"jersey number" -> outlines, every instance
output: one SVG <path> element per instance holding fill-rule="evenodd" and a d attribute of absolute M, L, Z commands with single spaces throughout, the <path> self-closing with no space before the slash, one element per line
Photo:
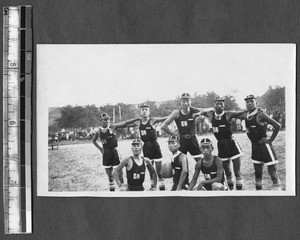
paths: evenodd
<path fill-rule="evenodd" d="M 211 178 L 210 174 L 204 174 L 206 180 L 212 179 Z"/>
<path fill-rule="evenodd" d="M 188 125 L 187 121 L 181 121 L 181 126 L 183 127 L 187 127 Z"/>
<path fill-rule="evenodd" d="M 218 133 L 219 132 L 219 128 L 217 127 L 213 127 L 213 131 L 214 133 Z"/>
<path fill-rule="evenodd" d="M 141 130 L 141 135 L 143 136 L 147 134 L 146 130 Z"/>
<path fill-rule="evenodd" d="M 136 173 L 133 173 L 133 179 L 140 179 L 140 174 Z"/>

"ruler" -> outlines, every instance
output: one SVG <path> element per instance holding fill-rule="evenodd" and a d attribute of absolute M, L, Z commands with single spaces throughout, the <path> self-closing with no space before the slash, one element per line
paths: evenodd
<path fill-rule="evenodd" d="M 3 8 L 3 192 L 4 214 L 5 233 L 9 234 L 32 233 L 32 228 L 31 197 L 32 193 L 31 188 L 31 93 L 32 71 L 32 10 L 31 6 L 9 6 Z"/>

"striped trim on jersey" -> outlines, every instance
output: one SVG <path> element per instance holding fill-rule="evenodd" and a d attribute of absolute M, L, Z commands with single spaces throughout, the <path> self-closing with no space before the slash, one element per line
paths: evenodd
<path fill-rule="evenodd" d="M 232 137 L 233 141 L 234 139 L 235 145 L 237 148 L 239 152 L 240 153 L 236 155 L 231 157 L 232 161 L 233 160 L 242 156 L 243 154 L 243 152 L 238 142 L 233 138 Z"/>
<path fill-rule="evenodd" d="M 271 148 L 270 144 L 267 144 L 266 142 L 266 146 L 267 148 L 269 153 L 272 160 L 272 162 L 268 162 L 267 161 L 266 166 L 273 165 L 278 163 L 278 160 L 276 160 L 273 152 Z"/>
<path fill-rule="evenodd" d="M 205 156 L 203 154 L 200 154 L 196 155 L 190 155 L 194 158 L 203 158 Z"/>

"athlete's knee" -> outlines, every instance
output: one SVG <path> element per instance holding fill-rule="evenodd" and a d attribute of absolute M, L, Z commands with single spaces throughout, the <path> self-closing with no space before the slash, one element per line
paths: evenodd
<path fill-rule="evenodd" d="M 232 160 L 233 164 L 233 169 L 236 177 L 241 177 L 240 164 L 240 158 L 239 158 Z"/>
<path fill-rule="evenodd" d="M 260 164 L 254 164 L 255 173 L 255 177 L 258 179 L 261 179 L 262 178 L 263 170 L 263 166 Z"/>
<path fill-rule="evenodd" d="M 212 182 L 212 190 L 215 191 L 224 191 L 225 189 L 223 184 L 221 183 L 214 182 L 213 184 Z"/>

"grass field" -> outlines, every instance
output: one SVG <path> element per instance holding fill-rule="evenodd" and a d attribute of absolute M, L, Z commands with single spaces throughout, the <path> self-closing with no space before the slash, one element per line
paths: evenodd
<path fill-rule="evenodd" d="M 62 145 L 56 150 L 48 149 L 49 171 L 49 191 L 59 192 L 78 191 L 108 191 L 108 179 L 102 164 L 102 156 L 98 149 L 90 141 L 68 145 Z M 254 171 L 251 159 L 251 145 L 245 133 L 234 134 L 235 139 L 238 141 L 244 152 L 242 159 L 241 171 L 244 178 L 244 190 L 255 190 L 255 186 Z M 281 131 L 273 143 L 279 162 L 277 166 L 277 170 L 282 183 L 282 189 L 285 189 L 286 183 L 285 132 Z M 132 140 L 121 140 L 118 149 L 122 157 L 131 156 L 131 151 L 130 144 Z M 160 144 L 163 155 L 163 161 L 170 161 L 170 153 L 167 146 L 167 138 L 159 138 L 158 141 Z M 263 190 L 271 190 L 272 186 L 272 182 L 266 168 L 268 167 L 264 166 L 263 181 Z M 188 153 L 190 181 L 192 179 L 195 164 L 194 160 Z M 215 137 L 211 134 L 196 137 L 200 140 L 204 137 L 209 137 L 213 142 L 215 147 L 214 154 L 217 154 L 216 143 Z M 146 189 L 150 186 L 149 176 L 147 171 L 144 186 Z M 170 190 L 172 185 L 172 179 L 165 180 L 167 190 Z"/>

